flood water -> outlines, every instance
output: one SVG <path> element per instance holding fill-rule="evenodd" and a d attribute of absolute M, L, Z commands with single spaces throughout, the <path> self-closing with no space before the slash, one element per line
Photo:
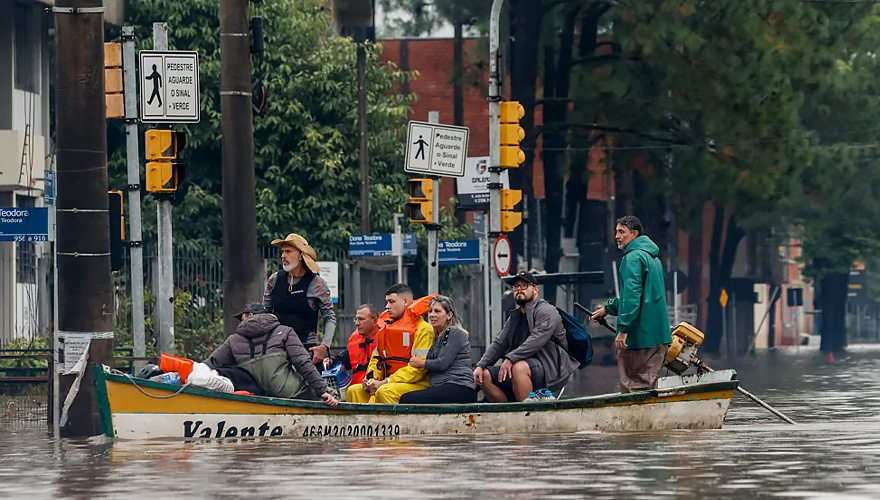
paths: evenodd
<path fill-rule="evenodd" d="M 331 499 L 530 498 L 737 498 L 880 499 L 880 348 L 854 346 L 849 354 L 838 356 L 833 363 L 816 351 L 776 351 L 734 360 L 706 359 L 714 368 L 736 367 L 744 387 L 799 422 L 793 426 L 783 423 L 737 393 L 723 429 L 710 431 L 677 431 L 657 433 L 493 436 L 378 440 L 315 440 L 304 442 L 103 443 L 86 440 L 56 442 L 38 429 L 0 430 L 0 498 L 326 498 Z M 584 373 L 576 394 L 611 392 L 614 385 L 614 367 L 589 367 Z"/>

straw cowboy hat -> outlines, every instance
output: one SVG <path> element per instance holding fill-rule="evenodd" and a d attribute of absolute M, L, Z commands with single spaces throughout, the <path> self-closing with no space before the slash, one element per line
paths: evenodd
<path fill-rule="evenodd" d="M 290 246 L 299 250 L 302 254 L 302 258 L 307 267 L 315 274 L 319 274 L 320 269 L 317 263 L 317 252 L 309 245 L 307 240 L 299 234 L 291 233 L 283 240 L 279 239 L 273 240 L 271 244 L 280 248 L 284 246 Z"/>

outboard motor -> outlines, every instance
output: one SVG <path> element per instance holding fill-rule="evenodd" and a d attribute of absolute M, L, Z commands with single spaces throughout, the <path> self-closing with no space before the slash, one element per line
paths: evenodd
<path fill-rule="evenodd" d="M 692 366 L 696 366 L 699 371 L 708 371 L 706 366 L 696 355 L 698 349 L 705 339 L 705 335 L 698 329 L 686 322 L 682 322 L 672 330 L 672 342 L 669 347 L 666 356 L 665 363 L 667 367 L 673 372 L 680 375 Z"/>

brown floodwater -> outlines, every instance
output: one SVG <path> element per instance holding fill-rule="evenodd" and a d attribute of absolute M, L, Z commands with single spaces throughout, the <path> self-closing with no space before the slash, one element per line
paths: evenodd
<path fill-rule="evenodd" d="M 733 498 L 880 499 L 880 347 L 856 346 L 833 362 L 815 351 L 793 349 L 773 351 L 734 360 L 706 359 L 715 368 L 736 367 L 743 386 L 798 422 L 793 426 L 781 422 L 737 393 L 722 430 L 611 434 L 465 436 L 388 440 L 337 440 L 171 443 L 103 442 L 99 439 L 55 441 L 37 426 L 0 428 L 0 498 L 182 498 L 301 498 L 356 499 L 497 498 L 520 499 L 545 498 Z M 582 372 L 570 395 L 614 392 L 614 367 L 592 366 Z"/>

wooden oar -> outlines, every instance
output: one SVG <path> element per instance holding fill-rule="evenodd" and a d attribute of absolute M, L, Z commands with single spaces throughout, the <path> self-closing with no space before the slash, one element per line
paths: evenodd
<path fill-rule="evenodd" d="M 739 385 L 737 385 L 737 391 L 744 395 L 756 403 L 769 411 L 784 421 L 793 425 L 797 423 L 785 415 L 746 390 Z M 697 360 L 696 364 L 699 371 L 714 372 L 714 370 L 704 363 Z M 617 333 L 615 329 L 609 325 L 604 318 L 599 318 L 598 323 L 612 332 Z M 581 310 L 589 317 L 591 317 L 593 313 L 579 303 L 575 302 L 575 307 Z"/>

